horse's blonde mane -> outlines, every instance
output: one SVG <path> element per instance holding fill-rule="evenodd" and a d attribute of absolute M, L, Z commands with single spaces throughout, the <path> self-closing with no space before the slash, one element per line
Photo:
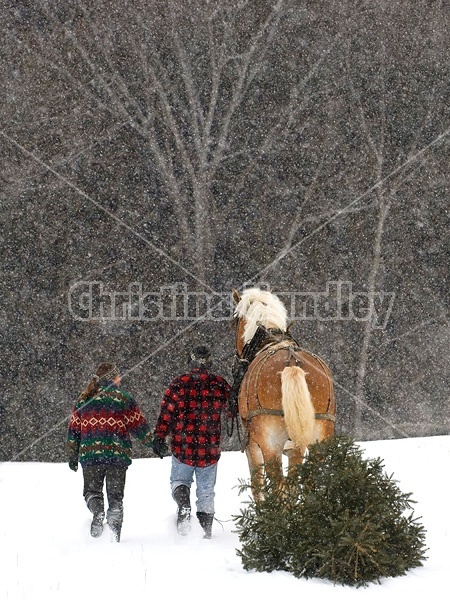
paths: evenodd
<path fill-rule="evenodd" d="M 276 328 L 286 332 L 287 312 L 285 307 L 278 297 L 270 292 L 256 288 L 252 288 L 244 291 L 236 307 L 235 316 L 239 318 L 245 318 L 246 323 L 243 334 L 243 339 L 244 343 L 251 340 L 257 328 L 259 322 L 266 328 Z"/>

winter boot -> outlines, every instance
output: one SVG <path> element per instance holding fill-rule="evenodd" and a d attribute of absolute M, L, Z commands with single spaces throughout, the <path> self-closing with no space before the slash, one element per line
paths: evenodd
<path fill-rule="evenodd" d="M 173 497 L 178 506 L 177 515 L 177 530 L 180 535 L 186 535 L 190 530 L 190 517 L 191 513 L 190 496 L 190 490 L 188 486 L 184 485 L 179 485 L 173 492 Z"/>
<path fill-rule="evenodd" d="M 107 523 L 111 532 L 112 541 L 116 542 L 120 542 L 120 538 L 123 518 L 123 509 L 120 507 L 116 507 L 112 508 L 109 508 L 107 514 Z"/>
<path fill-rule="evenodd" d="M 93 519 L 91 524 L 90 533 L 92 537 L 98 537 L 102 534 L 103 528 L 103 522 L 105 517 L 104 508 L 103 497 L 96 495 L 92 495 L 89 499 L 88 497 L 87 505 L 89 509 L 93 515 Z"/>
<path fill-rule="evenodd" d="M 93 519 L 91 525 L 90 532 L 91 536 L 96 538 L 101 536 L 100 535 L 102 534 L 103 530 L 103 522 L 105 517 L 105 513 L 104 512 L 100 512 L 98 513 L 94 513 Z"/>
<path fill-rule="evenodd" d="M 197 517 L 200 523 L 200 524 L 204 531 L 204 539 L 210 539 L 212 535 L 212 527 L 214 516 L 214 514 L 210 514 L 202 512 L 197 512 Z"/>

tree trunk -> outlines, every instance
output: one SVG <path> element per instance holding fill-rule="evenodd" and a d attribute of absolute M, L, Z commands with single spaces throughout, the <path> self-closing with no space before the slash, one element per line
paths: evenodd
<path fill-rule="evenodd" d="M 361 436 L 363 429 L 362 425 L 363 413 L 363 409 L 365 401 L 365 384 L 373 326 L 373 316 L 365 322 L 362 345 L 360 351 L 355 390 L 354 433 L 357 439 Z M 373 305 L 377 279 L 381 261 L 382 251 L 382 240 L 385 221 L 389 210 L 390 203 L 383 196 L 382 190 L 377 190 L 378 202 L 379 210 L 377 227 L 373 243 L 373 258 L 368 280 L 368 291 L 370 302 L 372 316 L 374 309 Z"/>

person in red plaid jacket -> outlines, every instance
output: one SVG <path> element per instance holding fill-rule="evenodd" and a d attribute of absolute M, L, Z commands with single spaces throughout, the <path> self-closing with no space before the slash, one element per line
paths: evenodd
<path fill-rule="evenodd" d="M 191 368 L 190 372 L 176 377 L 169 385 L 164 394 L 161 405 L 161 409 L 154 432 L 153 451 L 161 457 L 168 449 L 165 442 L 167 435 L 171 438 L 170 447 L 172 455 L 170 482 L 172 495 L 177 504 L 177 530 L 182 535 L 187 534 L 190 529 L 191 506 L 190 501 L 190 489 L 195 476 L 197 517 L 204 531 L 204 538 L 211 538 L 214 513 L 214 501 L 217 466 L 221 453 L 221 414 L 226 410 L 230 389 L 228 382 L 221 376 L 210 372 L 211 362 L 210 350 L 205 346 L 199 346 L 190 353 Z"/>

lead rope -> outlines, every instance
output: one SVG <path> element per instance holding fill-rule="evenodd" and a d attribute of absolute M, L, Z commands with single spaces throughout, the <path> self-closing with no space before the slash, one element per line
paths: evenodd
<path fill-rule="evenodd" d="M 234 430 L 236 424 L 237 437 L 240 444 L 242 443 L 242 438 L 239 419 L 239 415 L 235 411 L 234 409 L 231 409 L 231 416 L 228 417 L 227 422 L 227 433 L 228 437 L 232 437 Z"/>

